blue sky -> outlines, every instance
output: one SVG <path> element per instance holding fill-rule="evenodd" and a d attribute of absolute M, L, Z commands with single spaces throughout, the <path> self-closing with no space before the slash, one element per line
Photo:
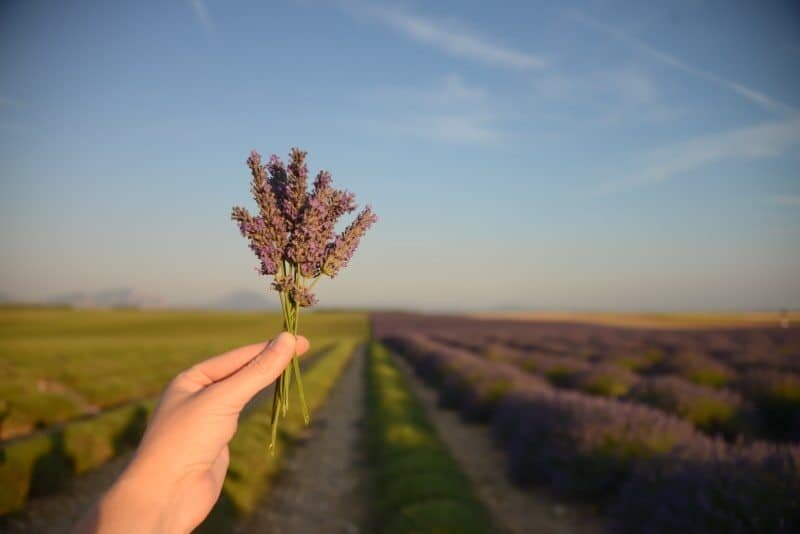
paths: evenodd
<path fill-rule="evenodd" d="M 793 2 L 550 2 L 433 2 L 321 1 L 231 2 L 197 0 L 186 2 L 22 2 L 0 6 L 0 292 L 24 299 L 40 299 L 57 293 L 125 286 L 160 294 L 175 304 L 201 304 L 235 289 L 260 290 L 265 284 L 253 272 L 254 261 L 229 218 L 230 206 L 250 201 L 245 159 L 250 149 L 285 155 L 291 145 L 308 149 L 312 173 L 324 168 L 382 216 L 345 273 L 319 285 L 322 304 L 419 307 L 427 309 L 537 308 L 600 309 L 726 309 L 800 307 L 800 10 Z"/>

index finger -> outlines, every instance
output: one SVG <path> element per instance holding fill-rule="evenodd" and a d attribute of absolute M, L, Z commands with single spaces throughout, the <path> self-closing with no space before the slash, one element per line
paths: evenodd
<path fill-rule="evenodd" d="M 237 372 L 255 358 L 266 350 L 269 345 L 270 341 L 243 346 L 224 353 L 196 364 L 187 371 L 195 382 L 199 382 L 204 386 L 223 380 Z M 309 342 L 305 337 L 297 335 L 296 351 L 298 355 L 304 354 L 309 349 Z"/>
<path fill-rule="evenodd" d="M 263 389 L 270 385 L 283 371 L 295 355 L 302 352 L 297 339 L 291 333 L 285 332 L 277 337 L 260 353 L 239 370 L 226 379 L 215 384 L 206 390 L 212 397 L 238 410 L 242 409 L 250 399 Z"/>

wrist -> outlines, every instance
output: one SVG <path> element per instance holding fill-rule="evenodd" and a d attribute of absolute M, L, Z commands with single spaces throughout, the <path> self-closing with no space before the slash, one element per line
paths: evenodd
<path fill-rule="evenodd" d="M 147 472 L 141 470 L 135 459 L 101 498 L 97 505 L 96 520 L 96 532 L 105 533 L 178 532 L 176 521 L 170 512 L 175 509 L 170 505 L 171 499 L 169 489 L 165 487 L 163 481 L 152 480 Z"/>

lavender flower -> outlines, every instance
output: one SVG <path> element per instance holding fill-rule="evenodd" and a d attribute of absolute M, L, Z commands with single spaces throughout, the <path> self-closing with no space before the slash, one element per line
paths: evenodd
<path fill-rule="evenodd" d="M 251 191 L 259 210 L 259 214 L 253 217 L 244 207 L 233 207 L 232 216 L 259 262 L 256 271 L 265 276 L 274 276 L 271 287 L 279 293 L 286 329 L 296 334 L 300 308 L 313 306 L 318 302 L 311 289 L 322 275 L 334 277 L 350 260 L 361 238 L 378 219 L 368 205 L 341 234 L 336 235 L 335 226 L 340 218 L 356 209 L 354 194 L 333 188 L 330 172 L 322 171 L 315 178 L 312 191 L 308 192 L 308 168 L 306 162 L 307 152 L 292 147 L 287 166 L 274 154 L 265 165 L 259 154 L 253 150 L 246 162 L 252 174 Z M 279 414 L 285 415 L 288 408 L 288 393 L 293 369 L 305 420 L 309 420 L 303 392 L 299 366 L 296 356 L 291 364 L 277 380 L 273 405 L 271 450 L 274 448 Z"/>
<path fill-rule="evenodd" d="M 757 422 L 760 432 L 764 436 L 774 440 L 800 441 L 800 374 L 785 371 L 765 370 L 754 370 L 744 375 L 740 381 L 739 388 L 746 397 L 752 400 L 756 408 Z"/>
<path fill-rule="evenodd" d="M 727 445 L 719 441 L 706 441 L 639 464 L 624 487 L 611 510 L 612 531 L 623 533 L 701 533 L 712 532 L 795 533 L 800 529 L 800 447 L 765 443 Z"/>
<path fill-rule="evenodd" d="M 347 265 L 358 245 L 361 238 L 371 225 L 377 221 L 377 217 L 368 205 L 334 242 L 327 245 L 326 256 L 322 268 L 322 272 L 332 278 L 338 274 L 339 270 Z"/>
<path fill-rule="evenodd" d="M 698 428 L 711 433 L 720 432 L 731 439 L 748 430 L 748 422 L 751 417 L 752 407 L 742 399 L 740 395 L 729 389 L 717 389 L 696 384 L 674 375 L 663 375 L 645 378 L 633 386 L 626 396 L 628 400 L 643 403 L 677 415 L 693 424 Z"/>
<path fill-rule="evenodd" d="M 800 396 L 800 329 L 723 329 L 707 331 L 650 331 L 552 323 L 485 321 L 456 317 L 394 313 L 373 315 L 372 333 L 407 359 L 421 377 L 439 388 L 441 402 L 471 419 L 492 419 L 492 432 L 508 454 L 510 475 L 519 482 L 542 481 L 558 492 L 595 501 L 611 516 L 610 532 L 629 533 L 693 532 L 776 533 L 800 532 Z M 594 377 L 609 375 L 634 382 L 624 396 L 611 399 L 553 387 L 540 376 L 520 370 L 526 367 L 552 380 L 564 360 L 572 365 L 563 385 L 596 391 Z M 789 444 L 753 442 L 749 434 L 751 410 L 755 409 L 762 437 L 794 442 Z M 643 373 L 639 378 L 607 365 L 630 358 L 642 363 Z M 745 437 L 730 443 L 707 432 L 720 432 L 728 439 Z"/>

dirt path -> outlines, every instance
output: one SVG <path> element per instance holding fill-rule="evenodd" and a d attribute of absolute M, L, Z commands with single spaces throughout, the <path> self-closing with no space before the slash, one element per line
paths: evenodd
<path fill-rule="evenodd" d="M 364 412 L 364 352 L 362 347 L 357 353 L 341 378 L 333 388 L 328 399 L 315 415 L 307 436 L 293 447 L 287 459 L 285 469 L 274 485 L 274 491 L 267 494 L 252 516 L 238 531 L 249 533 L 356 533 L 362 530 L 366 513 L 366 506 L 363 488 L 365 466 L 363 462 L 361 441 Z"/>
<path fill-rule="evenodd" d="M 401 358 L 396 358 L 412 390 L 422 402 L 438 434 L 472 482 L 475 489 L 500 526 L 511 533 L 578 534 L 593 534 L 603 532 L 603 525 L 600 519 L 590 511 L 555 499 L 544 491 L 523 490 L 511 483 L 507 475 L 507 464 L 504 452 L 493 443 L 487 426 L 464 423 L 456 412 L 439 408 L 436 391 L 425 385 L 414 374 L 410 366 Z"/>

